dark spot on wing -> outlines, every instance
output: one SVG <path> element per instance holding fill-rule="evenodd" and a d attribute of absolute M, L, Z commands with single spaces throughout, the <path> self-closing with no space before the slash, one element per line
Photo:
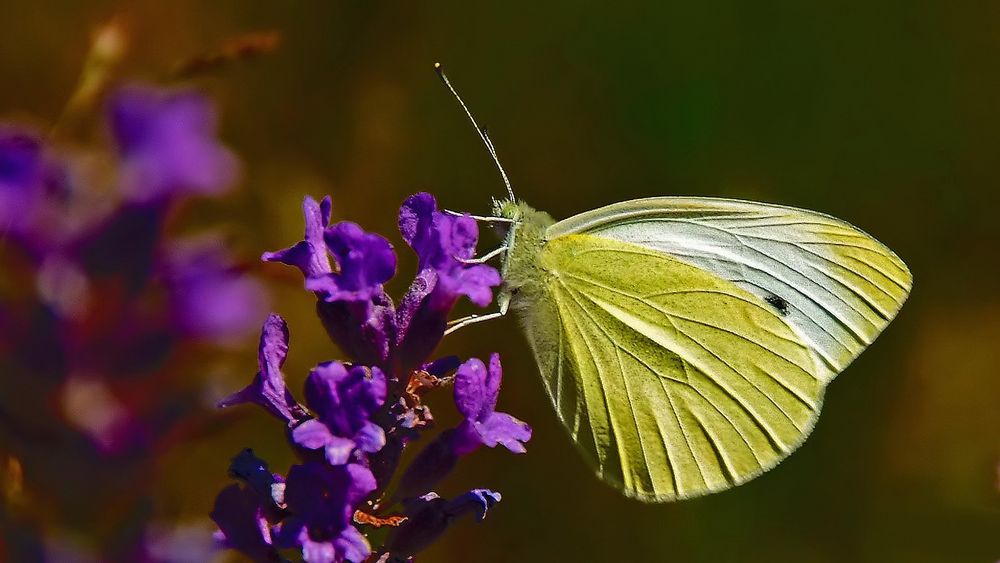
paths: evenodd
<path fill-rule="evenodd" d="M 789 304 L 786 300 L 776 295 L 768 295 L 765 299 L 768 303 L 777 309 L 780 314 L 784 316 L 788 314 L 788 308 Z"/>

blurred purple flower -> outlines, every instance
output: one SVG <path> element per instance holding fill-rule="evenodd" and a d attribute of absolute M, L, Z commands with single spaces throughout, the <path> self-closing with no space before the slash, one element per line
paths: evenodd
<path fill-rule="evenodd" d="M 178 325 L 182 329 L 196 336 L 208 338 L 223 344 L 236 343 L 251 334 L 266 306 L 265 289 L 257 280 L 243 275 L 231 265 L 231 259 L 219 239 L 213 239 L 202 243 L 175 245 L 166 266 L 172 300 L 171 307 Z"/>
<path fill-rule="evenodd" d="M 323 449 L 327 460 L 332 465 L 347 464 L 355 450 L 365 453 L 378 452 L 386 444 L 386 437 L 382 427 L 372 422 L 371 417 L 385 402 L 387 389 L 385 376 L 379 368 L 358 366 L 346 367 L 341 362 L 326 362 L 313 369 L 306 381 L 306 403 L 317 415 L 317 419 L 305 421 L 293 430 L 292 437 L 295 442 L 308 449 Z"/>
<path fill-rule="evenodd" d="M 90 105 L 69 104 L 70 117 L 41 133 L 0 122 L 0 273 L 5 287 L 0 296 L 0 379 L 3 396 L 17 398 L 4 413 L 4 453 L 21 461 L 34 489 L 49 501 L 55 518 L 31 532 L 47 536 L 54 529 L 97 526 L 80 518 L 81 510 L 104 503 L 113 492 L 120 509 L 135 518 L 114 537 L 95 540 L 95 560 L 138 560 L 147 515 L 142 487 L 121 488 L 121 482 L 140 483 L 146 464 L 136 462 L 146 453 L 159 451 L 206 421 L 192 408 L 197 390 L 174 373 L 205 340 L 228 344 L 252 331 L 265 311 L 262 286 L 238 269 L 220 244 L 187 247 L 174 241 L 170 224 L 179 204 L 194 195 L 218 193 L 234 183 L 238 161 L 215 137 L 215 112 L 209 99 L 198 94 L 129 86 L 112 93 L 103 116 L 87 115 Z M 233 531 L 230 543 L 256 552 L 267 529 L 258 529 L 251 543 L 238 541 L 240 522 L 257 529 L 252 510 L 229 510 L 251 504 L 238 487 L 220 494 L 217 510 L 222 530 Z M 305 409 L 282 399 L 281 359 L 270 353 L 258 382 L 258 399 L 279 415 L 306 418 Z M 107 119 L 113 145 L 102 143 L 89 124 L 105 124 Z"/>
<path fill-rule="evenodd" d="M 251 383 L 242 390 L 227 397 L 219 402 L 218 406 L 222 408 L 244 403 L 256 403 L 291 427 L 309 418 L 308 414 L 287 389 L 281 368 L 287 356 L 289 335 L 287 325 L 281 316 L 271 313 L 263 325 L 260 342 L 258 360 L 259 370 Z"/>
<path fill-rule="evenodd" d="M 459 367 L 456 373 L 454 385 L 454 398 L 459 411 L 466 419 L 456 430 L 453 440 L 455 450 L 459 455 L 476 450 L 481 444 L 493 448 L 499 443 L 514 453 L 525 453 L 524 443 L 530 439 L 532 431 L 530 426 L 508 414 L 495 411 L 502 378 L 502 370 L 498 354 L 491 354 L 488 371 L 481 360 L 474 358 L 469 360 Z"/>
<path fill-rule="evenodd" d="M 357 506 L 376 488 L 376 482 L 370 470 L 359 464 L 329 465 L 318 462 L 311 462 L 294 466 L 289 470 L 285 492 L 285 501 L 292 516 L 282 523 L 277 540 L 282 547 L 301 547 L 304 559 L 310 563 L 332 563 L 346 561 L 357 563 L 364 561 L 370 555 L 370 547 L 367 540 L 352 524 L 352 518 Z"/>
<path fill-rule="evenodd" d="M 12 128 L 4 125 L 0 130 L 0 188 L 7 190 L 26 189 L 41 180 L 41 166 L 42 144 L 40 139 L 32 133 Z"/>
<path fill-rule="evenodd" d="M 44 147 L 40 138 L 32 132 L 0 124 L 0 234 L 5 234 L 9 231 L 17 233 L 30 224 L 41 196 L 42 186 L 45 174 L 44 157 Z"/>
<path fill-rule="evenodd" d="M 122 191 L 127 198 L 137 201 L 152 201 L 178 193 L 219 194 L 235 183 L 239 166 L 236 157 L 216 139 L 216 114 L 212 103 L 202 95 L 193 91 L 167 91 L 145 86 L 131 85 L 114 92 L 109 108 L 112 135 L 124 160 L 121 165 Z"/>
<path fill-rule="evenodd" d="M 0 231 L 17 230 L 20 225 L 31 213 L 32 204 L 39 196 L 39 188 L 43 178 L 43 147 L 41 139 L 33 133 L 3 125 L 0 129 Z"/>

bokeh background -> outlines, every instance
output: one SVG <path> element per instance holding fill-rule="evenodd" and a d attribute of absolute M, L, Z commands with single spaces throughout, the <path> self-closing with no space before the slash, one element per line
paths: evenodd
<path fill-rule="evenodd" d="M 682 194 L 745 198 L 816 209 L 850 221 L 888 244 L 908 263 L 916 279 L 913 294 L 895 322 L 828 390 L 823 417 L 805 446 L 774 470 L 736 490 L 659 507 L 626 500 L 591 476 L 550 410 L 525 343 L 512 318 L 462 331 L 444 344 L 447 351 L 466 357 L 502 353 L 506 375 L 501 407 L 535 426 L 527 456 L 483 450 L 463 462 L 442 492 L 450 495 L 478 485 L 500 490 L 505 499 L 484 522 L 462 521 L 421 560 L 446 562 L 639 561 L 993 561 L 1000 557 L 1000 292 L 1000 194 L 1000 4 L 969 2 L 638 2 L 625 5 L 573 3 L 361 2 L 76 2 L 7 0 L 0 7 L 0 117 L 31 115 L 41 122 L 54 119 L 72 90 L 93 29 L 113 16 L 123 17 L 133 37 L 125 74 L 157 82 L 179 61 L 247 31 L 278 30 L 284 39 L 278 52 L 197 81 L 221 102 L 223 139 L 245 160 L 243 185 L 223 200 L 196 203 L 185 216 L 190 227 L 223 224 L 247 259 L 300 239 L 302 196 L 333 194 L 335 219 L 349 218 L 402 244 L 395 227 L 397 206 L 407 194 L 429 189 L 449 208 L 483 213 L 503 188 L 474 133 L 431 70 L 440 60 L 482 123 L 487 125 L 519 196 L 559 218 L 612 202 L 644 196 Z M 153 487 L 157 519 L 166 526 L 186 522 L 195 543 L 233 453 L 249 445 L 281 471 L 293 460 L 279 425 L 253 408 L 218 414 L 218 428 L 197 441 L 180 444 L 160 458 Z M 273 309 L 288 318 L 293 339 L 286 371 L 296 391 L 310 366 L 337 355 L 313 316 L 313 301 L 296 272 L 272 264 L 253 266 L 273 290 Z M 251 341 L 242 351 L 187 367 L 178 377 L 205 379 L 206 401 L 244 384 L 255 371 L 256 352 Z M 415 262 L 403 251 L 396 291 L 404 289 Z M 431 401 L 439 420 L 454 420 L 447 395 Z"/>

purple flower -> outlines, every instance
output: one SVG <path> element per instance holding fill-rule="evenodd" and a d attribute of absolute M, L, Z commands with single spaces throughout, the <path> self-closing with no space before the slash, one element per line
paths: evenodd
<path fill-rule="evenodd" d="M 381 286 L 395 275 L 396 257 L 391 245 L 384 237 L 366 232 L 354 223 L 341 222 L 326 229 L 323 237 L 325 245 L 335 259 L 338 269 L 335 273 L 320 274 L 306 279 L 306 287 L 318 295 L 317 312 L 329 336 L 353 359 L 363 364 L 376 365 L 385 363 L 391 352 L 390 348 L 395 334 L 395 308 Z"/>
<path fill-rule="evenodd" d="M 432 489 L 448 475 L 456 465 L 459 457 L 472 452 L 483 445 L 493 448 L 499 443 L 514 453 L 525 453 L 524 443 L 531 438 L 531 427 L 508 414 L 495 411 L 502 375 L 502 371 L 498 354 L 492 354 L 488 371 L 481 360 L 473 358 L 458 367 L 454 379 L 454 394 L 456 406 L 465 419 L 458 427 L 444 431 L 423 448 L 403 474 L 396 494 L 398 498 L 406 499 L 422 494 Z M 451 363 L 444 363 L 440 366 L 428 365 L 437 369 L 448 369 Z"/>
<path fill-rule="evenodd" d="M 217 496 L 210 517 L 219 527 L 216 538 L 222 546 L 237 550 L 256 562 L 264 562 L 279 561 L 278 553 L 272 543 L 271 527 L 259 498 L 253 491 L 236 484 L 232 484 L 221 491 Z"/>
<path fill-rule="evenodd" d="M 303 211 L 305 218 L 305 228 L 304 239 L 291 247 L 276 252 L 265 252 L 262 256 L 262 260 L 272 262 L 278 262 L 298 267 L 307 279 L 332 272 L 323 234 L 329 224 L 332 205 L 330 196 L 324 197 L 321 203 L 317 203 L 313 198 L 307 196 L 303 203 Z"/>
<path fill-rule="evenodd" d="M 378 367 L 353 366 L 349 368 L 339 362 L 326 362 L 315 367 L 306 379 L 306 397 L 308 406 L 317 414 L 318 418 L 304 422 L 293 430 L 292 437 L 296 443 L 308 449 L 323 449 L 328 462 L 333 465 L 347 464 L 355 450 L 366 453 L 378 452 L 387 443 L 383 428 L 371 421 L 371 417 L 385 402 L 387 390 L 385 377 Z"/>
<path fill-rule="evenodd" d="M 250 385 L 219 402 L 218 406 L 222 408 L 243 403 L 256 403 L 290 426 L 309 418 L 308 414 L 302 406 L 298 404 L 287 388 L 281 369 L 287 356 L 289 335 L 287 325 L 281 316 L 271 313 L 263 324 L 259 348 L 258 360 L 259 370 Z"/>
<path fill-rule="evenodd" d="M 391 534 L 386 543 L 389 551 L 395 555 L 405 557 L 414 555 L 427 547 L 441 536 L 456 519 L 465 514 L 474 513 L 480 522 L 484 519 L 489 508 L 501 501 L 501 494 L 487 489 L 475 489 L 450 501 L 440 497 L 435 493 L 429 493 L 407 503 L 406 510 L 407 520 Z"/>
<path fill-rule="evenodd" d="M 382 284 L 394 277 L 396 266 L 396 256 L 390 243 L 379 235 L 365 232 L 357 223 L 341 222 L 326 229 L 323 237 L 327 247 L 334 257 L 339 268 L 338 272 L 314 276 L 307 279 L 306 287 L 320 295 L 326 302 L 367 302 L 382 292 Z"/>
<path fill-rule="evenodd" d="M 396 333 L 396 312 L 382 285 L 394 276 L 396 267 L 396 257 L 391 245 L 384 237 L 366 232 L 355 223 L 343 222 L 328 227 L 331 213 L 331 200 L 328 195 L 319 203 L 306 196 L 303 205 L 306 226 L 303 240 L 288 248 L 263 254 L 262 260 L 278 262 L 298 267 L 304 275 L 306 288 L 318 295 L 317 313 L 331 339 L 354 360 L 367 365 L 381 365 L 388 360 Z M 336 269 L 330 266 L 330 254 L 335 258 Z"/>
<path fill-rule="evenodd" d="M 282 523 L 277 542 L 284 547 L 301 546 L 304 559 L 310 563 L 332 563 L 346 561 L 358 563 L 366 560 L 371 551 L 368 542 L 352 524 L 352 518 L 356 508 L 376 487 L 374 476 L 366 467 L 356 464 L 350 464 L 331 466 L 317 461 L 291 467 L 288 475 L 284 498 L 288 509 L 294 515 Z"/>
<path fill-rule="evenodd" d="M 467 264 L 462 261 L 474 258 L 478 235 L 477 221 L 468 216 L 454 216 L 438 211 L 434 197 L 427 193 L 419 193 L 407 199 L 400 210 L 399 228 L 404 238 L 418 255 L 418 271 L 433 270 L 438 277 L 434 290 L 434 298 L 440 301 L 439 305 L 449 308 L 459 296 L 466 296 L 475 304 L 485 308 L 492 300 L 492 288 L 502 283 L 499 274 L 493 267 L 483 264 Z"/>
<path fill-rule="evenodd" d="M 194 335 L 209 338 L 220 343 L 236 343 L 248 335 L 257 320 L 265 310 L 265 290 L 258 281 L 243 275 L 229 264 L 231 260 L 220 240 L 212 239 L 205 243 L 179 244 L 174 247 L 171 258 L 166 266 L 172 300 L 172 309 L 178 325 L 181 329 Z"/>
<path fill-rule="evenodd" d="M 495 447 L 498 443 L 514 453 L 522 453 L 526 451 L 523 443 L 529 440 L 532 432 L 530 426 L 508 414 L 495 411 L 502 375 L 502 370 L 498 354 L 491 354 L 488 371 L 481 360 L 474 358 L 469 360 L 459 367 L 456 373 L 454 385 L 454 398 L 458 409 L 465 419 L 454 434 L 453 443 L 456 452 L 461 455 L 475 450 L 481 445 Z"/>
<path fill-rule="evenodd" d="M 462 261 L 474 257 L 478 236 L 478 228 L 475 220 L 467 216 L 454 216 L 438 211 L 434 197 L 427 193 L 419 193 L 407 199 L 400 210 L 399 227 L 404 239 L 418 255 L 418 275 L 404 298 L 397 316 L 398 334 L 401 361 L 404 366 L 410 366 L 428 356 L 439 343 L 445 332 L 448 315 L 459 298 L 464 295 L 479 306 L 487 306 L 493 298 L 491 288 L 501 284 L 500 274 L 492 267 L 485 264 L 469 264 Z"/>
<path fill-rule="evenodd" d="M 204 194 L 219 194 L 234 183 L 239 169 L 237 158 L 216 139 L 216 112 L 211 102 L 199 93 L 192 91 L 166 91 L 145 86 L 131 85 L 118 90 L 113 96 L 109 108 L 112 135 L 124 160 L 121 165 L 122 191 L 130 199 L 138 201 L 156 200 L 176 193 L 190 192 Z"/>
<path fill-rule="evenodd" d="M 4 126 L 0 131 L 0 233 L 19 226 L 31 212 L 32 205 L 39 196 L 39 188 L 44 176 L 43 161 L 43 146 L 41 140 L 34 134 Z"/>

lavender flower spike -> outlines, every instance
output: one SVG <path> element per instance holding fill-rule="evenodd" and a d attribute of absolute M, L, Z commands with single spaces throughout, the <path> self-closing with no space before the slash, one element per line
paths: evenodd
<path fill-rule="evenodd" d="M 287 356 L 289 335 L 287 325 L 283 318 L 273 313 L 268 316 L 263 326 L 259 348 L 258 363 L 259 369 L 252 383 L 240 391 L 229 396 L 217 404 L 221 408 L 249 402 L 258 404 L 290 426 L 309 418 L 308 412 L 294 399 L 287 387 L 281 369 Z"/>
<path fill-rule="evenodd" d="M 530 439 L 532 431 L 530 426 L 508 414 L 495 412 L 502 376 L 502 370 L 498 354 L 491 354 L 488 371 L 481 360 L 474 358 L 469 360 L 459 367 L 455 375 L 454 396 L 458 410 L 466 419 L 454 432 L 452 445 L 459 455 L 473 451 L 482 445 L 494 448 L 498 443 L 514 453 L 522 453 L 526 451 L 523 443 Z"/>
<path fill-rule="evenodd" d="M 349 369 L 339 362 L 326 362 L 314 368 L 306 380 L 306 392 L 307 404 L 318 415 L 318 419 L 306 421 L 293 430 L 292 439 L 298 444 L 308 449 L 323 449 L 327 460 L 332 465 L 346 464 L 355 450 L 365 453 L 376 453 L 386 444 L 386 437 L 383 428 L 371 421 L 371 416 L 385 403 L 387 391 L 386 379 L 381 370 L 376 367 L 353 366 Z"/>
<path fill-rule="evenodd" d="M 312 417 L 288 395 L 279 371 L 288 339 L 281 323 L 271 327 L 271 352 L 262 352 L 261 372 L 252 385 L 226 402 L 259 402 L 289 425 L 288 437 L 304 464 L 291 467 L 286 480 L 268 470 L 266 463 L 247 452 L 235 458 L 230 473 L 263 494 L 265 520 L 276 549 L 299 549 L 304 560 L 311 563 L 373 562 L 404 563 L 433 543 L 460 517 L 469 513 L 482 521 L 488 509 L 500 501 L 500 493 L 478 488 L 449 500 L 432 492 L 463 456 L 481 447 L 502 445 L 514 453 L 523 453 L 533 431 L 526 423 L 496 409 L 502 374 L 499 356 L 493 353 L 488 363 L 473 358 L 462 364 L 457 356 L 434 359 L 433 352 L 443 337 L 450 311 L 462 296 L 483 307 L 492 301 L 492 288 L 502 283 L 498 272 L 488 265 L 472 263 L 478 236 L 475 220 L 439 212 L 431 194 L 418 194 L 407 199 L 400 211 L 399 229 L 418 257 L 418 272 L 397 308 L 382 286 L 395 275 L 396 256 L 387 239 L 346 221 L 329 226 L 330 200 L 305 200 L 306 229 L 304 239 L 290 248 L 263 256 L 264 260 L 281 262 L 300 268 L 317 300 L 317 312 L 325 330 L 350 360 L 322 362 L 310 372 L 305 385 L 305 398 Z M 433 417 L 423 395 L 453 382 L 454 399 L 463 422 L 439 433 L 396 479 L 404 448 L 432 426 Z M 251 549 L 260 549 L 263 533 L 255 531 L 254 522 L 260 522 L 258 505 L 251 505 L 235 523 L 233 534 Z M 373 554 L 366 535 L 383 540 Z M 230 521 L 218 521 L 224 533 Z M 392 526 L 388 535 L 375 530 Z M 402 504 L 402 514 L 392 510 Z"/>

